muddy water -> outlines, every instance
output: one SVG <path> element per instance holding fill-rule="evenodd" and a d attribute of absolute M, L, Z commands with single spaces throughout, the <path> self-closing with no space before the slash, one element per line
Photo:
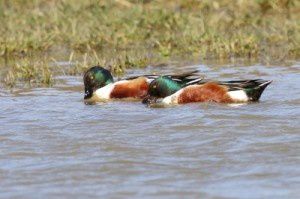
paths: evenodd
<path fill-rule="evenodd" d="M 168 108 L 148 108 L 138 102 L 117 101 L 87 106 L 82 101 L 83 96 L 81 77 L 57 77 L 66 83 L 57 85 L 53 88 L 40 88 L 25 90 L 17 90 L 12 93 L 2 89 L 0 93 L 0 198 L 81 198 L 85 197 L 112 198 L 189 198 L 218 197 L 241 198 L 300 198 L 300 192 L 300 67 L 300 63 L 296 63 L 291 66 L 211 66 L 197 65 L 177 68 L 172 66 L 159 68 L 148 67 L 146 73 L 159 72 L 180 72 L 192 69 L 199 69 L 209 78 L 227 79 L 261 78 L 275 80 L 262 95 L 261 102 L 238 106 L 211 103 L 193 104 Z M 133 70 L 128 73 L 134 75 L 146 72 L 143 70 Z"/>

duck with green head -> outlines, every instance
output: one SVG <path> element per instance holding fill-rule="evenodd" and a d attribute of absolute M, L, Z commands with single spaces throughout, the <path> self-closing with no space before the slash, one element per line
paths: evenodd
<path fill-rule="evenodd" d="M 88 99 L 92 97 L 94 93 L 97 89 L 101 88 L 113 83 L 114 82 L 113 77 L 110 72 L 102 67 L 97 66 L 93 66 L 95 67 L 91 67 L 84 75 L 84 79 L 85 91 L 84 99 Z"/>
<path fill-rule="evenodd" d="M 157 75 L 144 75 L 132 77 L 115 82 L 114 81 L 113 77 L 109 71 L 102 67 L 98 66 L 94 66 L 87 70 L 84 75 L 83 79 L 84 81 L 85 93 L 84 97 L 85 101 L 100 101 L 107 100 L 115 98 L 119 99 L 122 98 L 130 98 L 143 99 L 147 95 L 149 86 L 154 79 L 158 77 Z M 199 78 L 190 78 L 198 71 L 189 72 L 177 75 L 168 75 L 166 76 L 175 81 L 199 81 Z"/>
<path fill-rule="evenodd" d="M 225 81 L 218 81 L 204 80 L 196 82 L 180 83 L 163 76 L 158 78 L 151 82 L 149 86 L 148 95 L 144 98 L 143 103 L 150 105 L 163 105 L 182 104 L 194 102 L 205 102 L 234 103 L 243 103 L 253 101 L 258 101 L 261 95 L 264 90 L 272 81 L 267 81 L 259 79 L 251 80 Z"/>
<path fill-rule="evenodd" d="M 154 80 L 150 83 L 148 93 L 146 97 L 144 98 L 142 102 L 148 104 L 146 103 L 150 103 L 154 101 L 158 98 L 163 98 L 171 95 L 181 89 L 189 85 L 198 84 L 202 81 L 202 78 L 192 79 L 177 79 L 171 78 L 168 76 L 160 76 Z"/>

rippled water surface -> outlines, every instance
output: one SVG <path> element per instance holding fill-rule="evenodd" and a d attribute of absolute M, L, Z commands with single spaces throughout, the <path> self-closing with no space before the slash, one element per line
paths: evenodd
<path fill-rule="evenodd" d="M 253 78 L 273 79 L 273 83 L 263 93 L 260 103 L 255 103 L 238 106 L 211 103 L 191 104 L 168 108 L 147 108 L 139 102 L 115 101 L 84 106 L 81 77 L 57 77 L 64 80 L 65 84 L 58 84 L 52 88 L 43 88 L 16 90 L 12 93 L 2 89 L 0 93 L 0 198 L 54 198 L 81 198 L 86 197 L 109 198 L 192 198 L 215 197 L 244 198 L 300 198 L 300 62 L 290 66 L 210 66 L 198 65 L 183 67 L 150 67 L 145 70 L 131 70 L 130 74 L 181 72 L 198 68 L 208 78 L 214 78 L 223 80 Z"/>

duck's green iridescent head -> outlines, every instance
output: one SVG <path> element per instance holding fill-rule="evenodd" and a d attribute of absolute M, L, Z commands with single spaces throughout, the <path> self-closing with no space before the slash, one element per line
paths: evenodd
<path fill-rule="evenodd" d="M 149 86 L 149 94 L 152 96 L 160 98 L 163 98 L 167 96 L 171 95 L 181 89 L 182 87 L 179 83 L 171 79 L 170 77 L 166 76 L 161 76 L 153 80 Z"/>
<path fill-rule="evenodd" d="M 165 76 L 161 76 L 157 78 L 150 83 L 148 91 L 148 95 L 144 98 L 143 103 L 147 103 L 148 104 L 153 102 L 156 101 L 157 98 L 163 98 L 173 94 L 182 88 L 182 85 L 175 81 L 170 78 L 171 77 Z"/>
<path fill-rule="evenodd" d="M 84 80 L 85 92 L 84 99 L 88 99 L 92 97 L 94 91 L 109 84 L 113 82 L 113 78 L 110 72 L 102 67 L 98 66 L 93 66 L 95 67 L 92 67 L 85 72 L 83 79 Z"/>

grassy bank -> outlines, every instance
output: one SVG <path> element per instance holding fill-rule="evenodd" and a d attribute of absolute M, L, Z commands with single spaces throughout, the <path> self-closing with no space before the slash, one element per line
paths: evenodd
<path fill-rule="evenodd" d="M 121 73 L 128 67 L 140 67 L 151 63 L 169 60 L 175 57 L 200 57 L 204 59 L 227 59 L 233 57 L 241 57 L 254 59 L 283 60 L 287 58 L 297 59 L 300 55 L 300 3 L 296 0 L 239 0 L 235 1 L 227 0 L 175 0 L 171 1 L 157 0 L 113 0 L 94 1 L 66 0 L 26 0 L 22 1 L 13 0 L 9 1 L 0 1 L 0 57 L 12 68 L 5 73 L 4 83 L 13 86 L 19 80 L 32 80 L 46 84 L 51 84 L 52 80 L 43 81 L 35 74 L 41 74 L 42 69 L 51 77 L 60 71 L 55 67 L 51 67 L 53 60 L 68 61 L 76 65 L 77 70 L 69 73 L 79 73 L 92 63 L 111 64 L 115 73 Z M 27 78 L 26 67 L 33 71 L 29 78 Z M 37 53 L 41 59 L 33 59 Z M 64 54 L 64 58 L 57 55 Z M 73 56 L 79 54 L 83 56 Z"/>

